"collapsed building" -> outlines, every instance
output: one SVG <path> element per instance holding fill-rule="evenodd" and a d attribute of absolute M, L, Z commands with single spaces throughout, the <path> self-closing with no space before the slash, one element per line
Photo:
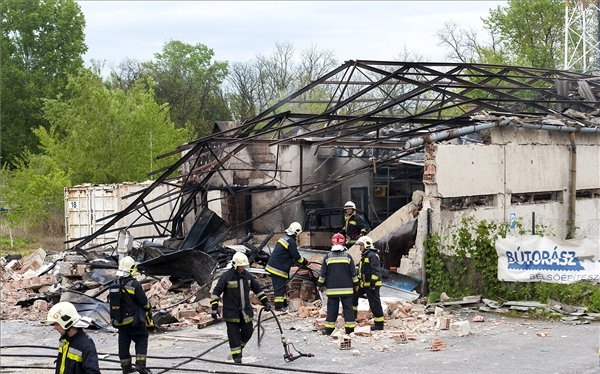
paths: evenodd
<path fill-rule="evenodd" d="M 101 215 L 94 209 L 93 230 L 74 230 L 75 220 L 67 221 L 67 248 L 78 253 L 85 261 L 115 266 L 118 253 L 133 253 L 145 274 L 192 279 L 204 289 L 237 250 L 246 252 L 257 265 L 266 263 L 273 243 L 288 224 L 298 220 L 305 227 L 298 244 L 305 250 L 327 250 L 331 235 L 342 228 L 342 203 L 352 199 L 374 229 L 368 234 L 376 241 L 389 277 L 399 274 L 415 281 L 413 288 L 424 280 L 423 239 L 431 233 L 447 234 L 452 226 L 466 216 L 504 221 L 517 217 L 527 226 L 542 222 L 559 237 L 600 237 L 600 77 L 557 70 L 475 64 L 389 62 L 356 60 L 348 61 L 245 122 L 222 122 L 215 124 L 213 133 L 162 156 L 181 154 L 180 159 L 165 170 L 154 172 L 155 179 L 144 187 L 118 196 L 119 208 Z M 78 189 L 77 204 L 67 204 L 66 217 L 79 215 L 93 204 L 96 185 Z"/>

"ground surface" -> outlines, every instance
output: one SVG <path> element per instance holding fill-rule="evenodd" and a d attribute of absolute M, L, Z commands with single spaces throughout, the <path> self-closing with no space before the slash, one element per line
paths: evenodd
<path fill-rule="evenodd" d="M 303 353 L 313 353 L 314 357 L 285 362 L 281 336 L 274 319 L 263 321 L 264 333 L 259 347 L 256 332 L 244 351 L 244 365 L 236 365 L 227 359 L 228 352 L 224 322 L 200 329 L 193 325 L 166 328 L 162 332 L 151 334 L 148 362 L 154 373 L 214 372 L 219 373 L 271 373 L 292 372 L 315 373 L 359 373 L 363 374 L 400 373 L 404 374 L 417 373 L 506 374 L 510 373 L 579 374 L 600 374 L 600 323 L 573 325 L 557 321 L 542 321 L 506 318 L 500 315 L 484 314 L 485 321 L 480 323 L 470 322 L 471 335 L 460 337 L 448 330 L 428 331 L 417 334 L 417 339 L 401 344 L 395 342 L 389 331 L 375 332 L 372 337 L 353 337 L 350 350 L 339 349 L 339 341 L 313 330 L 313 320 L 284 315 L 279 317 L 284 337 Z M 1 340 L 2 350 L 0 356 L 2 366 L 24 366 L 24 369 L 1 369 L 1 373 L 53 373 L 52 369 L 35 369 L 35 367 L 52 368 L 58 336 L 53 329 L 34 322 L 2 320 L 1 325 Z M 101 354 L 101 367 L 103 372 L 119 372 L 116 353 L 117 341 L 116 332 L 89 331 Z M 433 351 L 429 349 L 435 335 L 447 344 L 444 351 Z M 17 345 L 40 346 L 49 348 L 9 348 Z M 471 320 L 473 315 L 462 315 L 464 320 Z"/>

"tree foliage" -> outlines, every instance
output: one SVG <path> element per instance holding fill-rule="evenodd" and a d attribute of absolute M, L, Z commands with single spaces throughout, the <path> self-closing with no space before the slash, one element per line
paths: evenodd
<path fill-rule="evenodd" d="M 506 6 L 499 6 L 495 9 L 491 10 L 488 17 L 483 19 L 484 26 L 488 33 L 482 39 L 475 30 L 459 28 L 454 22 L 447 22 L 437 34 L 441 44 L 449 49 L 448 57 L 454 61 L 527 66 L 552 69 L 560 67 L 561 63 L 560 59 L 564 50 L 564 0 L 509 0 Z"/>
<path fill-rule="evenodd" d="M 62 170 L 69 171 L 73 184 L 86 183 L 118 183 L 126 181 L 142 181 L 148 179 L 147 172 L 169 165 L 173 162 L 173 158 L 165 158 L 159 161 L 155 160 L 156 156 L 172 150 L 189 139 L 185 130 L 176 128 L 169 118 L 168 104 L 157 105 L 152 90 L 147 90 L 142 84 L 135 84 L 130 90 L 126 91 L 120 89 L 110 90 L 103 85 L 101 79 L 86 69 L 71 79 L 68 85 L 68 98 L 48 100 L 45 106 L 45 116 L 52 125 L 49 130 L 38 128 L 35 132 L 39 139 L 44 153 L 56 161 Z"/>
<path fill-rule="evenodd" d="M 295 59 L 295 49 L 291 43 L 277 43 L 271 55 L 259 55 L 252 61 L 245 63 L 236 63 L 232 64 L 227 80 L 227 99 L 234 118 L 243 121 L 253 117 L 289 94 L 307 85 L 332 69 L 337 63 L 332 51 L 319 51 L 314 46 L 300 52 L 299 58 Z M 323 92 L 321 98 L 327 97 L 328 93 Z M 305 98 L 306 99 L 318 100 L 318 97 Z M 313 107 L 304 105 L 305 110 Z"/>
<path fill-rule="evenodd" d="M 3 166 L 10 163 L 27 147 L 35 151 L 37 141 L 31 130 L 40 126 L 47 127 L 49 123 L 43 118 L 42 107 L 44 98 L 54 98 L 61 94 L 67 82 L 67 77 L 83 66 L 82 54 L 87 50 L 84 40 L 84 17 L 77 3 L 73 0 L 3 0 L 0 12 L 2 38 L 0 46 L 2 64 L 0 94 L 2 98 L 0 117 L 2 128 L 0 148 Z"/>
<path fill-rule="evenodd" d="M 231 119 L 224 97 L 221 92 L 220 86 L 227 74 L 227 62 L 212 61 L 214 54 L 213 50 L 202 44 L 191 45 L 175 40 L 171 40 L 164 45 L 162 52 L 154 54 L 155 61 L 150 61 L 142 64 L 145 71 L 141 73 L 150 78 L 154 83 L 157 101 L 161 103 L 168 103 L 170 107 L 172 120 L 178 128 L 190 128 L 196 137 L 200 137 L 209 133 L 215 121 Z M 132 69 L 123 69 L 131 74 Z"/>

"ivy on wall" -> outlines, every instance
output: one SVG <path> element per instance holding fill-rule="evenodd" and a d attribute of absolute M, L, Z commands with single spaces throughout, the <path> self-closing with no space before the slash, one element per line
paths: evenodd
<path fill-rule="evenodd" d="M 499 301 L 516 300 L 534 300 L 544 303 L 551 299 L 572 305 L 585 306 L 592 312 L 600 312 L 600 286 L 588 281 L 582 281 L 572 284 L 559 284 L 536 282 L 508 282 L 498 280 L 497 275 L 498 258 L 495 247 L 496 237 L 505 237 L 509 230 L 508 223 L 483 220 L 477 221 L 473 216 L 463 218 L 457 227 L 452 227 L 450 238 L 444 240 L 437 234 L 429 236 L 424 243 L 425 255 L 425 265 L 430 302 L 437 301 L 442 291 L 454 299 L 470 295 L 478 295 Z M 527 233 L 519 220 L 514 234 L 523 235 Z M 546 227 L 536 227 L 536 234 L 543 235 L 549 233 Z"/>

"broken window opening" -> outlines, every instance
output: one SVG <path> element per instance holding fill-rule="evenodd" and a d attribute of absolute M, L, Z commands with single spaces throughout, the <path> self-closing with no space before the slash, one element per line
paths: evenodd
<path fill-rule="evenodd" d="M 445 210 L 454 210 L 471 209 L 477 207 L 493 207 L 497 205 L 496 199 L 496 195 L 479 195 L 475 196 L 468 196 L 458 197 L 442 198 L 441 204 L 441 208 Z"/>
<path fill-rule="evenodd" d="M 523 193 L 515 193 L 511 194 L 511 205 L 531 204 L 553 202 L 563 202 L 563 191 L 543 191 L 545 192 Z"/>
<path fill-rule="evenodd" d="M 576 199 L 590 199 L 598 197 L 600 197 L 600 189 L 585 189 L 581 190 L 577 190 L 576 193 Z"/>

